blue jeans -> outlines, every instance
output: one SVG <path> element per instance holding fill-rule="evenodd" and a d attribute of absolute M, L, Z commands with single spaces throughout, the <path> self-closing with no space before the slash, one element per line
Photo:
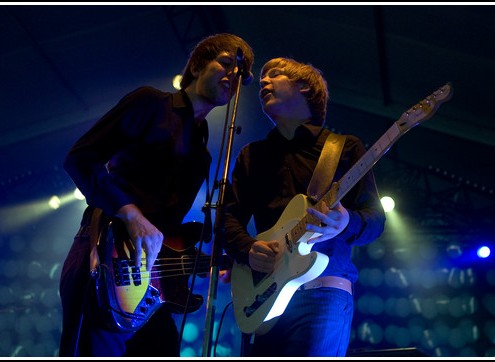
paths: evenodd
<path fill-rule="evenodd" d="M 335 288 L 320 288 L 300 291 L 296 291 L 284 312 L 273 327 L 265 335 L 256 335 L 252 346 L 248 347 L 251 351 L 246 353 L 254 357 L 279 357 L 283 356 L 290 357 L 304 356 L 339 357 L 345 356 L 349 342 L 354 308 L 353 297 L 348 292 Z"/>

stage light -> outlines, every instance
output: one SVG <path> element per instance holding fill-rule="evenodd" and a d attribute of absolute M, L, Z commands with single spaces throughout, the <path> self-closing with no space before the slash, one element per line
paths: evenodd
<path fill-rule="evenodd" d="M 173 79 L 173 87 L 178 90 L 180 90 L 180 83 L 182 79 L 182 75 L 178 74 L 180 75 L 176 75 Z"/>
<path fill-rule="evenodd" d="M 48 203 L 51 208 L 54 209 L 58 209 L 60 207 L 61 201 L 59 197 L 55 195 L 51 197 Z"/>
<path fill-rule="evenodd" d="M 82 193 L 77 187 L 74 191 L 73 196 L 78 200 L 84 200 L 85 198 L 85 197 Z"/>
<path fill-rule="evenodd" d="M 482 246 L 478 248 L 477 253 L 478 257 L 481 258 L 487 258 L 490 254 L 490 248 L 487 246 Z"/>
<path fill-rule="evenodd" d="M 187 347 L 183 349 L 182 348 L 180 355 L 182 357 L 196 357 L 198 355 L 196 351 L 192 348 L 191 347 Z"/>
<path fill-rule="evenodd" d="M 381 203 L 383 207 L 385 212 L 391 212 L 395 207 L 395 202 L 392 198 L 388 196 L 385 196 L 381 198 Z"/>
<path fill-rule="evenodd" d="M 189 343 L 192 343 L 197 340 L 199 333 L 198 327 L 195 324 L 191 323 L 186 323 L 184 328 L 183 339 L 185 341 Z"/>

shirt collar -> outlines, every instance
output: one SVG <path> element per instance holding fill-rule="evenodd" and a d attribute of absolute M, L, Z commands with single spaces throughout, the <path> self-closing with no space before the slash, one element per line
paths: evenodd
<path fill-rule="evenodd" d="M 187 94 L 184 90 L 180 90 L 172 94 L 172 104 L 174 108 L 190 108 L 192 112 L 192 104 Z"/>
<path fill-rule="evenodd" d="M 308 122 L 301 125 L 297 128 L 295 134 L 295 138 L 303 137 L 306 138 L 311 138 L 315 140 L 317 139 L 323 129 L 322 126 L 315 125 L 311 123 Z"/>
<path fill-rule="evenodd" d="M 188 112 L 189 116 L 193 118 L 194 120 L 194 111 L 191 100 L 185 90 L 181 89 L 179 91 L 172 94 L 172 104 L 173 108 L 180 108 L 184 109 Z M 203 119 L 203 120 L 197 123 L 201 126 L 206 123 L 207 123 L 206 119 Z"/>
<path fill-rule="evenodd" d="M 194 112 L 192 104 L 189 97 L 183 88 L 178 91 L 172 94 L 172 107 L 176 109 L 180 108 L 187 112 L 189 117 L 194 121 Z M 206 119 L 202 119 L 204 120 L 199 123 L 195 123 L 200 130 L 205 144 L 206 145 L 208 141 L 209 135 L 208 123 Z"/>
<path fill-rule="evenodd" d="M 314 144 L 317 140 L 319 136 L 323 129 L 323 127 L 312 124 L 308 122 L 302 124 L 296 129 L 294 137 L 292 140 L 288 140 L 280 134 L 277 128 L 271 130 L 268 135 L 268 139 L 277 140 L 280 142 L 286 141 L 286 142 L 294 144 Z"/>

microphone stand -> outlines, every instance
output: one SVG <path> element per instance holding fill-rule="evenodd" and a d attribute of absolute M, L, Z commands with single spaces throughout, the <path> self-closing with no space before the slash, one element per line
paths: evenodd
<path fill-rule="evenodd" d="M 229 168 L 234 134 L 236 130 L 235 123 L 240 90 L 242 84 L 243 72 L 239 67 L 239 79 L 237 86 L 231 120 L 224 164 L 224 168 L 223 177 L 219 184 L 219 194 L 216 206 L 216 214 L 214 230 L 214 237 L 212 246 L 212 250 L 210 272 L 210 280 L 207 299 L 207 309 L 203 347 L 203 357 L 207 357 L 211 356 L 212 338 L 215 310 L 217 295 L 218 278 L 220 269 L 220 262 L 225 238 L 224 231 L 224 201 L 225 189 L 228 179 Z"/>

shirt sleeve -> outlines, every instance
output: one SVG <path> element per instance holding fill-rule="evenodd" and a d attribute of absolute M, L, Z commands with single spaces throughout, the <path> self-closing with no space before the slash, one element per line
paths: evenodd
<path fill-rule="evenodd" d="M 101 118 L 81 137 L 76 141 L 67 154 L 64 160 L 63 167 L 86 198 L 88 205 L 100 208 L 108 215 L 114 215 L 120 207 L 133 202 L 132 198 L 121 189 L 107 169 L 107 165 L 111 158 L 139 136 L 146 127 L 146 123 L 150 118 L 150 112 L 153 112 L 153 103 L 152 90 L 148 87 L 142 87 L 126 95 L 109 111 Z"/>
<path fill-rule="evenodd" d="M 370 169 L 341 200 L 343 206 L 348 210 L 350 218 L 349 223 L 344 231 L 335 237 L 342 239 L 352 245 L 364 245 L 371 242 L 380 236 L 384 229 L 385 219 L 385 214 L 380 199 L 373 172 Z M 355 137 L 349 136 L 351 141 L 344 153 L 345 161 L 352 165 L 359 161 L 366 151 L 361 141 Z"/>
<path fill-rule="evenodd" d="M 243 154 L 242 150 L 236 160 L 232 174 L 232 185 L 230 184 L 226 187 L 225 198 L 226 211 L 224 215 L 226 234 L 225 232 L 226 240 L 224 247 L 226 253 L 235 259 L 238 263 L 248 264 L 249 251 L 252 245 L 257 240 L 251 236 L 247 229 L 248 223 L 250 222 L 253 212 L 253 208 L 249 200 L 253 201 L 253 196 L 249 196 L 249 190 L 243 189 L 239 180 L 246 180 L 245 162 L 243 160 Z"/>

